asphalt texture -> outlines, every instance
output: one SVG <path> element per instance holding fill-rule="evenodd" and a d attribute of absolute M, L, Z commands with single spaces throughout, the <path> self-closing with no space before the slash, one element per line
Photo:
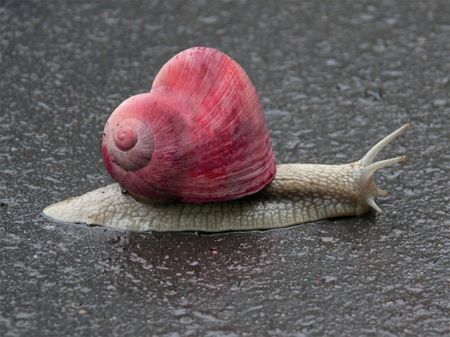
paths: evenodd
<path fill-rule="evenodd" d="M 6 336 L 312 336 L 450 336 L 450 223 L 449 219 L 450 125 L 450 4 L 447 0 L 409 1 L 191 1 L 2 1 L 0 7 L 0 336 Z M 40 214 L 46 205 L 111 183 L 102 165 L 99 146 L 103 127 L 110 112 L 127 97 L 148 90 L 160 66 L 178 51 L 197 45 L 216 47 L 229 54 L 245 68 L 262 96 L 278 162 L 344 163 L 360 158 L 373 143 L 408 121 L 414 127 L 380 155 L 386 158 L 406 153 L 411 158 L 405 165 L 383 170 L 375 178 L 391 195 L 378 203 L 385 213 L 323 221 L 274 231 L 197 235 L 193 233 L 155 233 L 135 234 L 79 225 L 57 224 Z"/>

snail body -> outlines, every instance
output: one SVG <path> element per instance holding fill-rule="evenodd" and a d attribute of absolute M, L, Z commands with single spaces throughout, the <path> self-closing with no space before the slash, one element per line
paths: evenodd
<path fill-rule="evenodd" d="M 119 184 L 115 183 L 84 194 L 78 197 L 68 199 L 49 206 L 44 210 L 44 214 L 51 218 L 64 222 L 106 226 L 111 228 L 134 231 L 197 231 L 214 232 L 236 230 L 248 230 L 277 228 L 341 216 L 362 215 L 372 208 L 381 213 L 374 198 L 388 194 L 376 186 L 373 180 L 373 173 L 380 168 L 387 167 L 406 160 L 406 155 L 373 163 L 374 156 L 390 142 L 404 132 L 410 126 L 407 124 L 379 142 L 360 160 L 354 163 L 338 165 L 294 164 L 281 164 L 277 166 L 277 173 L 274 180 L 263 190 L 253 195 L 231 201 L 200 204 L 192 204 L 180 202 L 164 203 L 141 203 L 128 194 L 123 192 Z"/>
<path fill-rule="evenodd" d="M 177 55 L 164 65 L 156 77 L 150 92 L 134 96 L 122 103 L 111 115 L 105 127 L 102 145 L 102 151 L 105 167 L 118 182 L 82 195 L 59 202 L 44 209 L 45 215 L 58 221 L 96 225 L 135 231 L 201 231 L 210 232 L 277 228 L 329 218 L 364 214 L 371 208 L 381 212 L 374 199 L 387 194 L 376 186 L 372 176 L 377 170 L 407 160 L 405 156 L 374 162 L 376 155 L 388 144 L 404 132 L 410 125 L 405 125 L 380 141 L 359 161 L 341 165 L 285 164 L 276 165 L 261 103 L 254 87 L 242 68 L 228 56 L 212 48 L 191 48 Z"/>

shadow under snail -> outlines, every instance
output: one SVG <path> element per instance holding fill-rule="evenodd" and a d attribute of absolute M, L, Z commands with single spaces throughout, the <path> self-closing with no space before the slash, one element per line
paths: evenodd
<path fill-rule="evenodd" d="M 98 225 L 134 231 L 201 231 L 210 232 L 277 228 L 329 218 L 364 214 L 372 208 L 381 213 L 374 199 L 388 194 L 376 186 L 372 175 L 378 170 L 406 160 L 404 156 L 373 162 L 382 149 L 406 130 L 411 124 L 406 124 L 380 141 L 361 159 L 352 163 L 339 165 L 301 164 L 276 164 L 261 102 L 255 88 L 245 72 L 232 58 L 215 49 L 196 46 L 177 54 L 163 66 L 155 78 L 150 92 L 134 96 L 121 103 L 108 119 L 103 133 L 102 151 L 105 167 L 117 183 L 56 203 L 44 209 L 45 215 L 58 221 Z"/>

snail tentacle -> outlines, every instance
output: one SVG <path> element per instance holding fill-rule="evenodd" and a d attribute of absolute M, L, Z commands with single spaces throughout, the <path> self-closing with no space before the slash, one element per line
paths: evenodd
<path fill-rule="evenodd" d="M 389 167 L 395 165 L 395 164 L 407 161 L 407 157 L 408 156 L 405 155 L 397 157 L 379 161 L 371 164 L 367 166 L 362 169 L 362 176 L 363 178 L 367 176 L 368 177 L 372 176 L 375 172 L 382 168 Z"/>
<path fill-rule="evenodd" d="M 411 123 L 407 123 L 387 136 L 385 137 L 372 147 L 360 161 L 363 166 L 365 167 L 373 163 L 374 160 L 378 153 L 394 140 L 400 136 L 408 129 L 411 127 Z"/>
<path fill-rule="evenodd" d="M 372 177 L 375 172 L 383 168 L 389 167 L 399 163 L 405 162 L 408 158 L 404 155 L 375 162 L 374 161 L 379 152 L 405 132 L 405 131 L 411 127 L 411 123 L 407 123 L 384 138 L 374 145 L 358 163 L 362 165 L 361 172 L 361 180 L 363 184 L 372 185 L 368 190 L 370 191 L 367 196 L 367 204 L 371 207 L 378 213 L 382 213 L 381 208 L 376 204 L 375 199 L 377 197 L 387 197 L 388 192 L 380 188 L 372 181 Z"/>

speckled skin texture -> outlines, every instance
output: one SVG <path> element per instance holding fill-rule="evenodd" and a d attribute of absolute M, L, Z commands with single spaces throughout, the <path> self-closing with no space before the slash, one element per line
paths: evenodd
<path fill-rule="evenodd" d="M 450 5 L 447 0 L 407 1 L 180 1 L 4 1 L 0 2 L 0 297 L 0 335 L 8 337 L 27 336 L 160 336 L 164 337 L 199 336 L 254 337 L 353 336 L 374 337 L 449 336 L 450 233 L 449 144 Z M 99 150 L 104 123 L 113 109 L 128 96 L 149 90 L 149 75 L 179 50 L 202 43 L 226 51 L 246 69 L 262 97 L 278 163 L 347 163 L 361 157 L 373 142 L 410 120 L 414 127 L 379 156 L 383 159 L 403 153 L 410 155 L 410 161 L 376 174 L 377 183 L 391 194 L 378 202 L 384 213 L 337 219 L 269 231 L 204 235 L 172 233 L 131 233 L 97 227 L 57 224 L 41 215 L 42 209 L 51 203 L 113 183 L 103 168 Z"/>
<path fill-rule="evenodd" d="M 114 228 L 135 231 L 196 231 L 213 232 L 233 230 L 268 229 L 315 221 L 332 217 L 363 214 L 369 209 L 366 199 L 372 185 L 372 179 L 364 185 L 360 184 L 359 164 L 341 165 L 328 165 L 286 164 L 278 165 L 276 178 L 266 189 L 252 196 L 233 201 L 203 204 L 170 203 L 164 204 L 144 204 L 136 201 L 130 195 L 122 194 L 119 184 L 113 184 L 78 197 L 69 199 L 44 210 L 45 214 L 60 221 L 101 225 Z"/>

